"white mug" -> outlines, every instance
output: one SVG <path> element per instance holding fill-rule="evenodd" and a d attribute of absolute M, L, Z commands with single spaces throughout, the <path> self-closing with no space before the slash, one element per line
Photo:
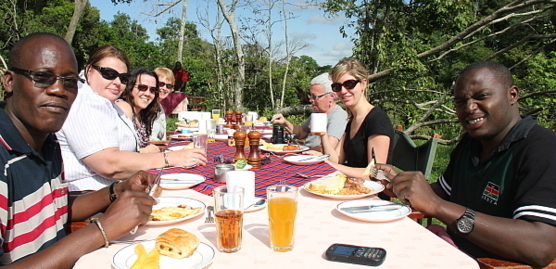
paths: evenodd
<path fill-rule="evenodd" d="M 310 125 L 311 133 L 315 135 L 319 135 L 324 134 L 327 132 L 327 114 L 325 113 L 312 113 L 311 116 Z"/>
<path fill-rule="evenodd" d="M 255 200 L 255 171 L 228 171 L 226 174 L 226 187 L 238 186 L 244 188 L 245 192 L 244 193 L 244 203 L 245 207 L 253 204 Z"/>

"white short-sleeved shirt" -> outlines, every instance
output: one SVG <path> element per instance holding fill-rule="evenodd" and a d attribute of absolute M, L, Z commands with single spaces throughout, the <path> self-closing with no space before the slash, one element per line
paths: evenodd
<path fill-rule="evenodd" d="M 344 134 L 348 116 L 346 111 L 341 108 L 340 106 L 336 105 L 334 109 L 327 114 L 327 134 L 340 140 L 343 134 Z M 321 144 L 320 136 L 315 136 L 310 133 L 310 116 L 301 126 L 305 131 L 309 133 L 305 141 L 305 145 L 311 148 L 318 146 Z"/>
<path fill-rule="evenodd" d="M 84 163 L 82 159 L 92 154 L 108 148 L 116 147 L 123 151 L 138 151 L 136 132 L 131 121 L 118 106 L 94 92 L 88 84 L 82 84 L 68 116 L 61 130 L 56 133 L 61 147 L 64 164 L 65 179 L 70 183 L 70 191 L 87 190 L 97 190 L 114 182 L 97 174 Z"/>

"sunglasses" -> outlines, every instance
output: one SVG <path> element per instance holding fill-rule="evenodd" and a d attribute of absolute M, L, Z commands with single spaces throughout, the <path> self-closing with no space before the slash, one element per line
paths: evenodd
<path fill-rule="evenodd" d="M 360 81 L 358 80 L 347 80 L 342 83 L 333 83 L 331 86 L 333 91 L 336 92 L 340 92 L 342 89 L 343 86 L 345 89 L 350 90 L 354 88 Z"/>
<path fill-rule="evenodd" d="M 99 71 L 102 77 L 107 80 L 114 80 L 119 77 L 122 84 L 127 84 L 132 76 L 128 73 L 120 73 L 117 71 L 111 68 L 107 67 L 101 67 L 94 65 L 91 66 L 96 70 Z"/>
<path fill-rule="evenodd" d="M 135 87 L 137 87 L 139 91 L 143 92 L 149 90 L 150 90 L 151 93 L 155 94 L 159 92 L 159 89 L 156 87 L 150 87 L 149 89 L 149 86 L 143 84 L 139 84 Z"/>
<path fill-rule="evenodd" d="M 70 89 L 78 89 L 78 82 L 84 82 L 84 80 L 78 77 L 69 77 L 59 76 L 54 74 L 50 72 L 29 70 L 22 69 L 14 67 L 10 67 L 9 70 L 10 70 L 17 74 L 29 76 L 34 83 L 34 86 L 38 88 L 46 88 L 54 84 L 58 79 L 62 80 L 63 86 Z"/>
<path fill-rule="evenodd" d="M 163 82 L 159 82 L 158 86 L 161 87 L 167 86 L 165 87 L 170 90 L 173 89 L 174 85 L 172 84 L 165 83 Z"/>
<path fill-rule="evenodd" d="M 331 93 L 329 92 L 327 93 L 325 93 L 321 95 L 315 96 L 317 95 L 312 94 L 308 94 L 307 96 L 309 100 L 315 100 L 315 101 L 320 98 L 329 94 Z"/>

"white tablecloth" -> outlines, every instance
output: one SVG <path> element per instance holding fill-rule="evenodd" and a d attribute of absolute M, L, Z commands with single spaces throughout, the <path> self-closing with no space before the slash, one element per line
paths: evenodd
<path fill-rule="evenodd" d="M 223 268 L 299 268 L 303 269 L 314 268 L 370 268 L 366 266 L 327 261 L 324 257 L 324 253 L 331 244 L 338 243 L 384 248 L 387 252 L 386 260 L 379 268 L 397 269 L 402 268 L 479 268 L 477 262 L 407 217 L 398 221 L 385 223 L 372 223 L 359 221 L 346 217 L 335 210 L 336 205 L 342 201 L 322 198 L 301 190 L 299 199 L 296 225 L 294 250 L 286 253 L 273 252 L 269 247 L 267 210 L 265 209 L 245 214 L 242 248 L 239 252 L 230 254 L 217 252 L 214 261 L 208 268 L 214 269 Z M 196 234 L 200 240 L 216 248 L 216 231 L 215 224 L 204 224 L 206 214 L 174 225 L 164 226 L 141 226 L 135 235 L 128 235 L 121 239 L 152 239 L 172 227 L 177 227 Z M 117 244 L 85 255 L 76 264 L 74 268 L 111 268 L 111 261 L 116 252 L 127 245 Z M 198 199 L 209 205 L 213 204 L 212 197 L 190 190 L 179 190 L 169 191 L 165 190 L 162 196 L 180 196 Z"/>

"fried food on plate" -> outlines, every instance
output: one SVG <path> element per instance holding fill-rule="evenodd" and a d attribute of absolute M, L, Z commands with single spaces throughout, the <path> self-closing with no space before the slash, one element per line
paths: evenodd
<path fill-rule="evenodd" d="M 202 210 L 202 207 L 194 208 L 188 205 L 180 205 L 176 206 L 171 206 L 163 207 L 159 209 L 153 209 L 149 217 L 149 221 L 165 221 L 178 219 L 183 218 L 196 214 Z"/>

